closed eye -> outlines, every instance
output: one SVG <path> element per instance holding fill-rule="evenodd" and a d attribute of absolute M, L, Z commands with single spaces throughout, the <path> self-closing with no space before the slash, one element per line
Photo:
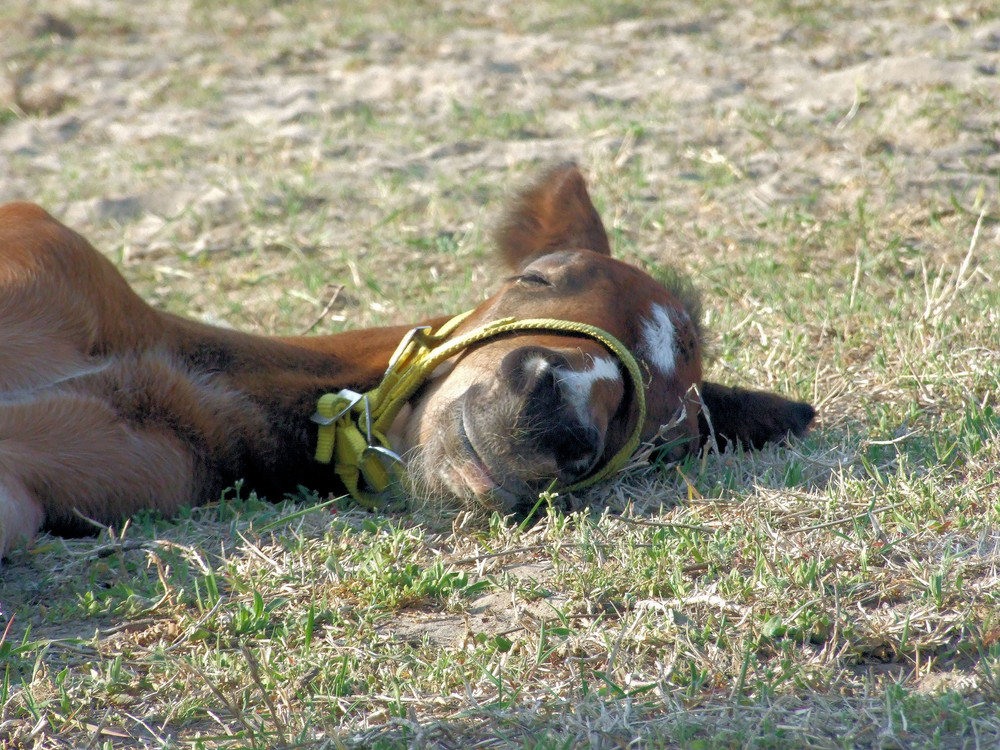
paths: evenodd
<path fill-rule="evenodd" d="M 544 276 L 536 272 L 527 272 L 513 278 L 517 283 L 528 286 L 544 286 L 548 287 L 552 286 L 551 281 Z"/>

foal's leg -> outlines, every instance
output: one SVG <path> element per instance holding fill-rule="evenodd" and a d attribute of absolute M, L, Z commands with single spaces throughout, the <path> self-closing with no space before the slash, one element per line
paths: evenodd
<path fill-rule="evenodd" d="M 0 556 L 30 540 L 45 526 L 67 527 L 82 526 L 80 515 L 104 523 L 115 523 L 142 507 L 172 513 L 195 496 L 196 460 L 192 450 L 169 432 L 135 428 L 122 421 L 119 415 L 105 402 L 92 396 L 63 391 L 17 400 L 0 401 Z"/>
<path fill-rule="evenodd" d="M 714 433 L 720 450 L 724 450 L 729 443 L 736 442 L 746 447 L 758 449 L 771 442 L 782 442 L 790 434 L 797 436 L 803 435 L 815 416 L 815 410 L 808 403 L 792 401 L 772 393 L 744 389 L 705 382 L 701 390 L 702 401 L 708 412 L 707 419 L 705 413 L 699 414 L 699 427 L 703 443 Z"/>

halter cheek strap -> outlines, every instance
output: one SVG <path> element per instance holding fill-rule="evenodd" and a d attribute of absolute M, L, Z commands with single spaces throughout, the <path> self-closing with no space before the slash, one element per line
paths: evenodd
<path fill-rule="evenodd" d="M 607 478 L 623 468 L 639 444 L 646 415 L 645 393 L 641 371 L 635 357 L 616 337 L 595 326 L 558 319 L 500 319 L 453 338 L 449 338 L 472 310 L 452 318 L 435 331 L 427 327 L 413 328 L 400 342 L 379 385 L 364 394 L 345 389 L 322 396 L 312 420 L 320 426 L 315 459 L 322 463 L 334 462 L 334 469 L 353 498 L 366 507 L 376 507 L 380 493 L 388 487 L 391 477 L 387 462 L 402 462 L 389 443 L 386 433 L 402 408 L 439 365 L 470 346 L 506 334 L 530 331 L 587 336 L 601 343 L 620 360 L 631 379 L 638 414 L 633 432 L 620 450 L 601 467 L 580 481 L 558 489 L 568 492 L 588 487 Z"/>

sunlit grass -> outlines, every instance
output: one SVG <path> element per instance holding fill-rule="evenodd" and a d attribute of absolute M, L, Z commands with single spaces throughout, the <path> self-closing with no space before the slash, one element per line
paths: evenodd
<path fill-rule="evenodd" d="M 965 176 L 917 174 L 926 157 L 902 147 L 892 107 L 913 109 L 913 129 L 932 123 L 931 146 L 981 128 L 989 90 L 959 86 L 897 87 L 811 112 L 757 94 L 742 67 L 743 98 L 724 86 L 707 99 L 667 86 L 638 87 L 701 49 L 706 56 L 680 83 L 711 79 L 732 48 L 761 65 L 758 50 L 726 23 L 807 59 L 819 45 L 818 71 L 861 63 L 886 46 L 893 23 L 940 24 L 934 47 L 971 55 L 975 25 L 997 15 L 984 6 L 956 20 L 933 4 L 883 6 L 868 43 L 851 35 L 877 11 L 858 4 L 756 2 L 750 19 L 738 5 L 537 2 L 502 6 L 377 2 L 359 10 L 324 3 L 243 1 L 149 8 L 140 16 L 115 3 L 66 15 L 77 39 L 16 35 L 5 61 L 13 72 L 142 59 L 161 44 L 165 62 L 159 74 L 135 79 L 137 122 L 119 122 L 106 102 L 91 122 L 65 121 L 49 155 L 23 148 L 9 155 L 9 184 L 75 225 L 115 261 L 144 297 L 165 309 L 256 331 L 322 333 L 456 312 L 482 300 L 503 273 L 490 259 L 490 229 L 505 195 L 548 162 L 573 157 L 583 164 L 618 254 L 662 275 L 677 265 L 703 293 L 712 380 L 780 391 L 818 405 L 817 428 L 788 447 L 642 463 L 583 498 L 542 501 L 532 522 L 369 512 L 307 493 L 274 505 L 239 491 L 168 521 L 147 515 L 86 540 L 43 538 L 0 570 L 0 744 L 13 748 L 532 747 L 914 747 L 993 746 L 1000 735 L 1000 411 L 1000 304 L 996 182 L 980 181 L 991 147 L 963 153 Z M 376 67 L 410 82 L 381 97 L 340 93 L 348 74 Z M 0 127 L 55 127 L 16 105 L 0 111 Z M 31 28 L 34 9 L 15 4 L 0 11 L 1 30 Z M 456 81 L 421 75 L 443 60 L 460 62 Z M 461 77 L 486 68 L 490 73 L 468 98 Z M 76 115 L 83 88 L 54 117 Z M 115 214 L 113 200 L 133 200 L 136 211 Z M 248 112 L 264 96 L 272 106 Z"/>

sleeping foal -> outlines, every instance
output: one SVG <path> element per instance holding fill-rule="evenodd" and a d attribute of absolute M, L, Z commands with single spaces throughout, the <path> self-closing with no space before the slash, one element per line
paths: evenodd
<path fill-rule="evenodd" d="M 316 419 L 317 401 L 328 392 L 360 396 L 379 386 L 397 347 L 414 326 L 396 326 L 309 337 L 265 337 L 219 328 L 153 309 L 134 293 L 111 263 L 84 239 L 33 204 L 0 206 L 0 555 L 32 539 L 42 527 L 64 533 L 78 531 L 84 518 L 110 525 L 143 508 L 171 514 L 181 506 L 209 502 L 238 480 L 264 496 L 278 498 L 302 485 L 324 492 L 344 492 L 345 477 L 315 457 L 325 418 Z M 414 483 L 437 496 L 510 512 L 550 487 L 567 488 L 593 477 L 642 439 L 669 442 L 674 458 L 699 447 L 713 433 L 720 446 L 733 441 L 752 448 L 805 432 L 814 416 L 812 407 L 773 395 L 703 382 L 696 301 L 681 288 L 667 288 L 637 268 L 611 257 L 607 235 L 576 166 L 564 165 L 548 171 L 510 205 L 497 237 L 498 252 L 512 275 L 464 319 L 439 318 L 419 323 L 445 343 L 505 319 L 538 319 L 583 324 L 593 328 L 512 330 L 484 337 L 439 361 L 394 407 L 378 435 L 382 443 L 361 448 L 408 459 Z M 353 403 L 358 435 L 370 416 Z M 362 472 L 358 494 L 364 490 L 371 473 Z"/>

